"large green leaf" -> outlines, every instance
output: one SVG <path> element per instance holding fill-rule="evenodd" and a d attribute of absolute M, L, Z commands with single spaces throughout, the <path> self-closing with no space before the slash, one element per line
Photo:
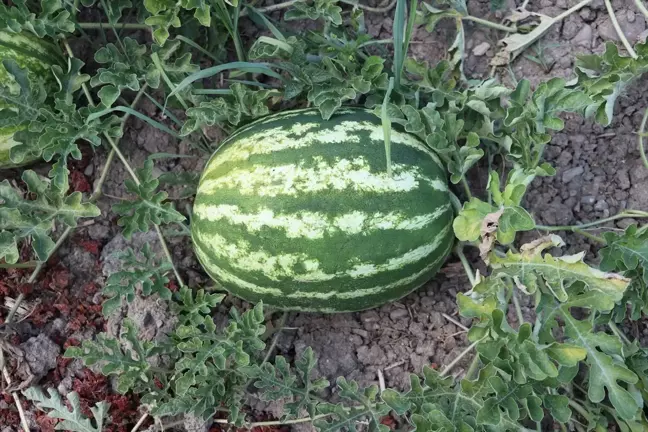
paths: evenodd
<path fill-rule="evenodd" d="M 604 272 L 588 265 L 583 262 L 584 253 L 559 257 L 554 257 L 548 253 L 542 254 L 544 250 L 564 244 L 558 236 L 552 235 L 540 239 L 521 248 L 521 253 L 517 254 L 509 251 L 503 258 L 491 253 L 490 258 L 493 269 L 493 276 L 498 277 L 506 276 L 512 278 L 519 289 L 529 294 L 535 293 L 539 287 L 540 281 L 544 282 L 558 300 L 562 302 L 567 301 L 568 297 L 566 290 L 569 286 L 577 282 L 583 283 L 589 290 L 597 292 L 601 297 L 609 300 L 611 306 L 622 298 L 631 280 L 618 274 Z"/>

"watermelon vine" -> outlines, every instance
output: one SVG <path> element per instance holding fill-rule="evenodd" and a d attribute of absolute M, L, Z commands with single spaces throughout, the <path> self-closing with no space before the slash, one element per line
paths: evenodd
<path fill-rule="evenodd" d="M 526 192 L 536 177 L 556 175 L 542 156 L 553 132 L 564 129 L 563 113 L 573 113 L 607 127 L 611 123 L 617 96 L 648 69 L 648 43 L 631 44 L 620 36 L 628 57 L 610 42 L 602 54 L 577 57 L 573 79 L 553 78 L 534 86 L 524 79 L 511 89 L 494 78 L 467 81 L 463 71 L 465 20 L 523 38 L 522 48 L 537 40 L 549 26 L 590 3 L 585 0 L 559 17 L 540 16 L 532 29 L 512 18 L 505 25 L 473 17 L 462 0 L 442 1 L 435 5 L 399 0 L 379 11 L 395 15 L 392 40 L 376 40 L 366 32 L 363 10 L 372 8 L 346 0 L 291 1 L 263 7 L 245 1 L 105 1 L 14 0 L 0 6 L 0 167 L 20 174 L 0 182 L 0 256 L 2 268 L 34 266 L 26 284 L 31 284 L 82 220 L 103 217 L 97 203 L 116 158 L 129 173 L 125 196 L 113 208 L 126 239 L 138 232 L 155 231 L 165 255 L 157 258 L 149 247 L 119 255 L 124 267 L 105 282 L 103 310 L 106 316 L 138 297 L 156 296 L 169 304 L 178 322 L 165 340 L 142 341 L 133 322 L 125 320 L 118 338 L 104 333 L 67 349 L 64 357 L 78 359 L 115 379 L 118 392 L 139 394 L 143 413 L 133 432 L 151 418 L 162 423 L 176 415 L 191 414 L 206 422 L 244 428 L 308 423 L 321 431 L 355 430 L 388 431 L 382 419 L 391 413 L 406 430 L 436 431 L 647 430 L 648 350 L 623 332 L 623 323 L 640 319 L 648 310 L 648 237 L 645 226 L 632 225 L 622 233 L 592 234 L 586 230 L 623 217 L 647 218 L 646 211 L 628 210 L 605 219 L 572 226 L 540 226 L 523 206 Z M 442 260 L 452 249 L 459 258 L 471 284 L 456 296 L 461 317 L 473 320 L 467 335 L 470 345 L 455 361 L 438 370 L 428 367 L 410 376 L 410 388 L 403 392 L 374 385 L 365 388 L 341 376 L 333 383 L 313 375 L 318 356 L 310 347 L 292 361 L 273 353 L 288 312 L 283 313 L 279 328 L 267 327 L 268 304 L 283 309 L 334 311 L 358 310 L 396 299 L 425 282 L 384 266 L 398 276 L 363 288 L 397 287 L 396 294 L 379 291 L 378 300 L 364 298 L 358 285 L 341 285 L 338 275 L 309 262 L 300 282 L 324 281 L 315 292 L 295 286 L 269 286 L 295 270 L 286 264 L 280 276 L 259 265 L 266 279 L 245 280 L 245 271 L 260 262 L 242 258 L 236 270 L 231 258 L 264 236 L 232 241 L 212 210 L 198 208 L 219 202 L 212 185 L 227 183 L 218 167 L 236 160 L 261 161 L 269 126 L 283 133 L 289 149 L 296 150 L 305 130 L 325 131 L 308 143 L 335 141 L 339 136 L 379 150 L 333 172 L 331 185 L 362 164 L 381 166 L 380 183 L 367 183 L 364 204 L 370 203 L 376 190 L 395 188 L 407 175 L 441 193 L 426 211 L 440 214 L 433 231 L 441 240 L 428 253 Z M 127 121 L 133 116 L 206 154 L 216 151 L 201 178 L 195 173 L 155 175 L 155 156 L 135 167 L 119 145 Z M 106 402 L 84 411 L 75 392 L 67 395 L 71 411 L 55 390 L 32 387 L 20 392 L 8 383 L 25 431 L 31 430 L 21 405 L 28 400 L 55 420 L 58 429 L 99 432 L 111 422 Z M 194 240 L 196 255 L 209 274 L 231 292 L 255 303 L 243 311 L 233 306 L 226 326 L 217 326 L 211 314 L 226 296 L 206 287 L 188 286 L 166 243 L 172 235 Z M 430 32 L 441 19 L 453 19 L 458 33 L 446 59 L 432 65 L 408 56 L 414 25 L 423 23 Z M 69 163 L 82 158 L 82 146 L 106 147 L 108 156 L 89 197 L 71 189 Z M 591 266 L 583 253 L 561 255 L 554 252 L 565 245 L 558 230 L 581 234 L 602 245 L 600 267 Z M 279 419 L 255 421 L 249 415 L 250 398 L 285 402 Z M 265 33 L 249 45 L 242 39 L 238 21 L 246 15 Z M 175 206 L 164 187 L 182 186 L 183 198 L 196 196 L 193 213 Z M 261 172 L 259 179 L 294 177 L 313 189 L 305 164 L 298 172 Z M 230 193 L 242 202 L 256 165 L 252 162 Z M 483 191 L 472 188 L 467 173 L 477 165 L 488 170 Z M 474 247 L 488 268 L 487 275 L 474 271 L 463 251 Z M 376 267 L 354 255 L 347 260 L 357 274 L 372 275 Z M 522 53 L 507 47 L 491 64 L 495 68 Z M 19 295 L 2 325 L 9 328 L 27 294 Z M 269 210 L 262 216 L 287 232 L 294 227 Z M 473 361 L 463 377 L 452 376 L 455 365 L 469 355 Z M 398 226 L 398 215 L 392 212 L 372 222 L 376 226 Z M 91 66 L 78 59 L 78 42 L 93 49 Z M 439 267 L 428 262 L 409 273 L 429 278 Z M 518 233 L 535 229 L 547 234 L 520 245 Z M 161 113 L 153 118 L 137 110 L 145 98 Z M 305 20 L 318 31 L 295 32 L 289 23 Z M 535 307 L 531 322 L 520 311 L 521 298 Z M 448 181 L 441 181 L 440 169 L 423 172 L 425 162 L 447 169 Z M 255 138 L 237 157 L 230 145 Z M 45 176 L 28 167 L 36 161 L 49 164 Z M 222 145 L 210 138 L 213 131 L 232 136 Z M 414 245 L 382 239 L 381 248 Z M 0 342 L 0 354 L 11 355 L 9 338 Z M 342 233 L 355 229 L 348 220 L 337 222 Z M 416 197 L 402 206 L 406 211 L 426 197 Z M 486 155 L 504 160 L 496 171 Z M 403 164 L 413 153 L 418 148 L 416 164 Z M 322 398 L 327 389 L 335 391 L 336 400 Z M 272 257 L 279 267 L 291 257 Z M 224 259 L 216 254 L 228 248 L 234 251 Z M 5 378 L 11 364 L 0 359 Z M 83 21 L 88 16 L 101 16 L 101 22 Z M 284 9 L 281 21 L 269 14 Z M 172 279 L 179 288 L 174 294 L 168 287 Z M 237 57 L 228 63 L 227 48 Z M 643 156 L 643 130 L 638 140 Z M 268 200 L 280 193 L 269 189 Z"/>

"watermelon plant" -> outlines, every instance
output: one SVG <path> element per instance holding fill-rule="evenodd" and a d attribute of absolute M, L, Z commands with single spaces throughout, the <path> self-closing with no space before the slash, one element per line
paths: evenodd
<path fill-rule="evenodd" d="M 82 218 L 105 218 L 96 203 L 116 158 L 128 171 L 127 197 L 112 207 L 127 239 L 137 232 L 155 231 L 165 255 L 157 258 L 150 248 L 120 254 L 124 267 L 105 282 L 103 311 L 106 317 L 137 297 L 156 296 L 172 308 L 178 322 L 166 339 L 151 341 L 140 339 L 135 323 L 125 318 L 119 336 L 101 333 L 64 353 L 113 378 L 117 392 L 138 394 L 143 414 L 132 430 L 141 429 L 150 416 L 159 424 L 174 416 L 191 414 L 206 422 L 245 428 L 311 423 L 319 430 L 389 430 L 382 420 L 389 413 L 409 430 L 433 431 L 646 430 L 648 350 L 624 332 L 624 323 L 640 319 L 648 308 L 647 288 L 648 240 L 645 225 L 597 236 L 586 230 L 623 217 L 646 218 L 647 212 L 633 210 L 574 226 L 540 226 L 523 206 L 526 192 L 536 177 L 555 175 L 555 169 L 542 158 L 552 133 L 565 127 L 560 113 L 575 113 L 607 127 L 611 123 L 617 96 L 648 68 L 648 44 L 632 45 L 621 35 L 628 57 L 610 42 L 603 53 L 578 57 L 573 79 L 552 78 L 532 88 L 527 79 L 510 88 L 495 79 L 467 80 L 463 73 L 464 20 L 509 33 L 506 58 L 512 60 L 551 25 L 590 3 L 584 0 L 560 16 L 522 22 L 515 13 L 506 25 L 471 16 L 462 0 L 430 5 L 398 0 L 380 10 L 347 0 L 290 1 L 264 7 L 240 1 L 105 1 L 15 0 L 0 4 L 0 131 L 15 178 L 0 182 L 0 258 L 6 268 L 36 265 L 26 283 L 31 285 Z M 333 312 L 363 310 L 398 299 L 425 283 L 454 251 L 470 282 L 456 298 L 461 316 L 474 320 L 468 334 L 469 348 L 440 370 L 427 367 L 412 376 L 407 391 L 368 386 L 339 377 L 334 385 L 313 375 L 317 354 L 310 348 L 291 361 L 273 353 L 289 310 Z M 135 167 L 118 143 L 131 116 L 211 156 L 202 173 L 155 175 L 156 155 Z M 31 430 L 22 405 L 28 400 L 52 419 L 58 429 L 84 432 L 108 430 L 111 422 L 108 403 L 83 408 L 76 393 L 67 394 L 69 407 L 55 390 L 10 388 L 24 431 Z M 217 326 L 211 312 L 226 298 L 222 291 L 187 284 L 165 241 L 172 235 L 184 237 L 207 273 L 224 289 L 253 303 L 243 311 L 233 306 L 227 326 Z M 431 65 L 408 56 L 414 25 L 423 24 L 430 30 L 443 18 L 454 19 L 458 34 L 446 59 Z M 71 189 L 69 163 L 82 157 L 82 146 L 104 147 L 108 155 L 89 197 Z M 579 233 L 602 245 L 600 267 L 589 265 L 584 254 L 554 255 L 565 243 L 556 231 Z M 389 41 L 373 39 L 364 28 L 364 9 L 393 14 L 393 36 Z M 250 398 L 285 401 L 282 418 L 255 422 L 248 410 Z M 238 20 L 246 15 L 265 33 L 249 44 L 241 37 Z M 163 186 L 182 185 L 192 209 L 176 208 Z M 463 250 L 475 247 L 488 270 L 485 275 L 474 271 Z M 476 190 L 467 175 L 477 165 L 488 172 L 484 190 Z M 267 308 L 283 314 L 277 331 L 266 330 Z M 14 301 L 3 325 L 10 328 L 28 291 Z M 517 232 L 535 230 L 547 233 L 526 244 L 517 243 Z M 160 111 L 154 118 L 137 110 L 144 97 Z M 449 374 L 468 355 L 473 359 L 463 377 Z M 20 169 L 15 166 L 40 159 L 49 170 Z M 520 298 L 535 306 L 531 322 L 521 313 Z M 302 20 L 318 31 L 297 31 L 291 21 Z M 221 142 L 209 138 L 214 128 L 230 136 Z M 15 353 L 8 338 L 0 343 L 0 352 Z M 76 57 L 88 49 L 92 54 L 86 64 Z M 326 389 L 333 389 L 338 399 L 323 399 Z M 11 363 L 0 357 L 5 379 Z M 497 170 L 491 162 L 497 157 L 503 161 Z M 227 63 L 229 47 L 237 59 Z M 279 21 L 270 13 L 284 9 Z"/>

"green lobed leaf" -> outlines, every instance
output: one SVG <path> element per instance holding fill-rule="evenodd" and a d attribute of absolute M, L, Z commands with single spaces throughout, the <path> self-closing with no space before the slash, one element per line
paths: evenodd
<path fill-rule="evenodd" d="M 252 368 L 256 380 L 254 384 L 260 390 L 262 399 L 269 401 L 285 399 L 290 400 L 284 406 L 285 412 L 283 418 L 300 418 L 304 409 L 311 418 L 315 417 L 316 407 L 319 401 L 314 395 L 329 386 L 329 382 L 322 378 L 311 380 L 312 372 L 316 364 L 316 359 L 312 350 L 309 346 L 295 362 L 294 372 L 283 356 L 276 356 L 273 364 L 266 362 L 259 366 Z"/>
<path fill-rule="evenodd" d="M 54 242 L 49 234 L 55 221 L 70 227 L 75 227 L 79 218 L 94 217 L 99 216 L 100 212 L 96 205 L 86 202 L 82 202 L 82 194 L 76 191 L 66 196 L 67 188 L 67 175 L 65 179 L 65 184 L 63 189 L 59 191 L 54 182 L 45 180 L 39 177 L 34 171 L 27 170 L 23 172 L 22 179 L 28 187 L 32 199 L 23 198 L 23 192 L 15 188 L 6 180 L 0 183 L 0 198 L 3 202 L 3 207 L 0 211 L 0 215 L 6 217 L 0 224 L 0 252 L 8 263 L 14 263 L 18 260 L 17 247 L 17 241 L 24 239 L 31 239 L 33 249 L 39 260 L 46 261 L 54 246 Z"/>
<path fill-rule="evenodd" d="M 13 0 L 9 6 L 4 3 L 0 3 L 0 29 L 5 29 L 11 32 L 18 33 L 22 31 L 28 31 L 34 34 L 40 38 L 47 36 L 54 38 L 65 33 L 72 33 L 75 29 L 75 25 L 71 19 L 71 15 L 64 7 L 63 1 L 59 0 L 41 0 L 38 13 L 34 13 L 30 8 L 25 0 Z"/>
<path fill-rule="evenodd" d="M 46 412 L 48 417 L 59 420 L 56 425 L 56 429 L 64 430 L 74 432 L 101 432 L 110 406 L 108 403 L 102 401 L 95 404 L 95 406 L 90 408 L 94 419 L 94 425 L 83 412 L 81 405 L 79 394 L 75 392 L 70 392 L 67 397 L 71 409 L 67 407 L 56 390 L 51 388 L 48 389 L 49 397 L 44 394 L 38 387 L 31 387 L 23 391 L 24 396 L 29 400 L 33 401 L 36 407 L 41 410 Z"/>
<path fill-rule="evenodd" d="M 143 260 L 139 259 L 137 254 L 130 248 L 118 256 L 123 261 L 124 269 L 110 275 L 102 291 L 103 295 L 109 298 L 104 302 L 102 313 L 106 317 L 112 314 L 120 305 L 123 298 L 129 303 L 134 300 L 137 291 L 141 290 L 141 294 L 145 297 L 154 294 L 158 294 L 162 300 L 171 300 L 172 293 L 166 286 L 169 282 L 166 273 L 172 269 L 172 264 L 166 260 L 158 261 L 151 249 L 150 244 L 147 243 L 141 252 Z"/>
<path fill-rule="evenodd" d="M 101 373 L 106 376 L 115 375 L 117 379 L 117 390 L 122 394 L 132 390 L 144 391 L 145 389 L 149 390 L 153 384 L 148 359 L 164 350 L 152 342 L 143 341 L 138 334 L 138 330 L 130 319 L 124 319 L 122 327 L 121 340 L 110 337 L 105 333 L 101 333 L 96 336 L 96 341 L 85 340 L 80 347 L 74 346 L 68 347 L 64 354 L 64 358 L 80 358 L 86 366 L 92 366 L 100 363 Z M 122 340 L 128 343 L 123 345 Z"/>
<path fill-rule="evenodd" d="M 139 185 L 135 183 L 132 179 L 126 180 L 126 190 L 136 196 L 135 201 L 125 201 L 121 203 L 113 205 L 113 210 L 122 217 L 118 220 L 118 225 L 124 227 L 124 236 L 128 238 L 137 231 L 145 232 L 149 230 L 151 224 L 159 224 L 184 221 L 185 217 L 173 208 L 173 204 L 169 202 L 165 202 L 168 196 L 166 192 L 160 191 L 156 191 L 159 185 L 159 180 L 153 177 L 153 161 L 146 160 L 143 168 L 137 170 L 138 177 L 140 181 Z"/>

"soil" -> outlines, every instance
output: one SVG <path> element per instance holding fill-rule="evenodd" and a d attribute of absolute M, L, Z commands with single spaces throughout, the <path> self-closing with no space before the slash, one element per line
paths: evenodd
<path fill-rule="evenodd" d="M 116 161 L 103 188 L 105 195 L 97 202 L 104 216 L 81 225 L 48 263 L 33 287 L 25 284 L 30 269 L 0 270 L 0 303 L 17 297 L 20 292 L 28 293 L 26 306 L 31 315 L 21 318 L 10 340 L 21 347 L 30 369 L 21 373 L 16 361 L 9 362 L 15 380 L 57 389 L 63 396 L 73 390 L 79 392 L 84 410 L 99 400 L 110 400 L 116 425 L 107 431 L 129 431 L 140 416 L 136 397 L 116 395 L 109 380 L 79 363 L 62 357 L 63 350 L 104 330 L 117 335 L 124 315 L 138 322 L 143 339 L 163 338 L 173 326 L 173 316 L 154 298 L 135 302 L 105 319 L 101 314 L 101 289 L 107 277 L 118 269 L 114 254 L 130 246 L 137 251 L 145 242 L 160 250 L 154 234 L 137 234 L 130 241 L 123 238 L 111 205 L 128 195 L 124 185 L 129 173 Z M 370 311 L 336 315 L 290 313 L 275 352 L 291 359 L 311 346 L 319 358 L 317 373 L 332 382 L 339 376 L 357 380 L 361 385 L 378 384 L 378 375 L 383 373 L 386 386 L 404 390 L 409 384 L 408 374 L 420 372 L 423 367 L 444 368 L 468 346 L 465 328 L 470 322 L 457 316 L 455 294 L 470 289 L 460 264 L 451 258 L 439 275 L 427 285 L 399 301 Z M 576 116 L 567 116 L 564 130 L 555 134 L 544 157 L 558 169 L 555 177 L 537 179 L 529 189 L 525 204 L 540 224 L 569 225 L 609 216 L 627 208 L 648 210 L 648 172 L 639 159 L 636 132 L 648 100 L 648 79 L 641 79 L 619 98 L 613 122 L 607 129 Z M 597 0 L 553 27 L 541 41 L 547 68 L 521 55 L 508 69 L 498 70 L 498 77 L 508 85 L 523 77 L 535 84 L 549 76 L 570 77 L 576 54 L 602 52 L 605 42 L 618 40 L 601 0 Z M 157 159 L 156 173 L 183 171 L 199 172 L 207 159 L 187 141 L 178 142 L 137 119 L 128 120 L 120 147 L 134 167 L 141 167 L 148 155 L 161 152 L 193 155 L 197 158 Z M 469 78 L 486 79 L 491 69 L 487 64 L 497 50 L 498 32 L 465 21 L 466 37 L 464 72 Z M 431 35 L 422 28 L 415 29 L 411 51 L 415 58 L 433 63 L 441 59 L 454 38 L 454 24 L 442 22 Z M 210 286 L 210 282 L 192 254 L 186 237 L 169 237 L 169 246 L 179 270 L 190 286 Z M 106 158 L 106 150 L 100 148 L 93 151 L 86 149 L 83 162 L 71 166 L 71 179 L 74 189 L 89 193 Z M 620 24 L 632 42 L 646 35 L 647 24 L 630 0 L 614 1 Z M 564 253 L 587 252 L 586 261 L 597 262 L 598 246 L 582 236 L 558 232 L 569 241 Z M 367 32 L 379 39 L 391 38 L 392 19 L 381 14 L 365 13 Z M 554 17 L 575 4 L 577 0 L 543 0 L 530 2 L 529 9 Z M 7 393 L 0 401 L 0 431 L 18 431 L 18 416 Z M 26 405 L 31 431 L 52 431 L 52 423 L 30 405 Z M 498 21 L 504 14 L 490 11 L 489 0 L 469 1 L 470 14 Z M 281 406 L 257 401 L 253 406 L 255 415 L 277 417 Z M 223 320 L 229 306 L 248 307 L 245 303 L 229 296 L 217 312 L 217 320 Z M 144 100 L 138 109 L 152 118 L 160 114 L 153 104 Z M 251 21 L 243 20 L 245 37 L 252 38 L 260 33 Z M 205 426 L 188 417 L 185 430 L 208 430 Z M 484 177 L 477 167 L 473 190 L 484 189 Z M 471 360 L 470 354 L 451 371 L 460 376 Z M 608 226 L 622 229 L 637 221 L 623 218 Z M 175 207 L 187 215 L 190 202 L 177 199 Z M 540 232 L 528 232 L 518 238 L 522 243 L 538 237 Z M 469 257 L 476 268 L 484 269 L 475 250 Z M 643 342 L 648 341 L 648 326 L 638 323 Z M 171 198 L 179 196 L 179 190 L 169 189 Z M 46 174 L 46 165 L 35 168 Z M 530 315 L 531 309 L 523 307 L 523 314 Z"/>

